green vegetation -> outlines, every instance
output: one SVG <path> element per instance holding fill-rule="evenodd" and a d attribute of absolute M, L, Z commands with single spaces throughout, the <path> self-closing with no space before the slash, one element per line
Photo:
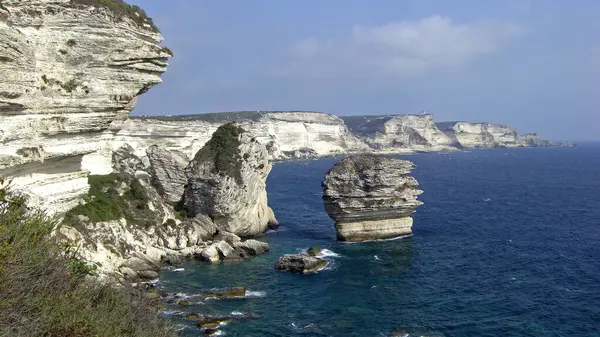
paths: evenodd
<path fill-rule="evenodd" d="M 63 55 L 66 55 L 68 52 L 65 50 L 62 49 L 58 50 L 59 53 Z"/>
<path fill-rule="evenodd" d="M 78 84 L 76 79 L 74 78 L 65 83 L 61 83 L 60 85 L 66 92 L 71 93 L 77 88 Z"/>
<path fill-rule="evenodd" d="M 159 318 L 151 303 L 144 299 L 143 294 L 130 287 L 117 288 L 86 277 L 94 269 L 89 264 L 76 258 L 76 253 L 72 247 L 59 244 L 56 237 L 50 235 L 57 223 L 40 212 L 26 211 L 24 199 L 5 188 L 0 188 L 0 336 L 29 337 L 47 336 L 51 337 L 126 336 L 176 336 L 167 322 Z"/>
<path fill-rule="evenodd" d="M 240 174 L 241 166 L 241 159 L 239 148 L 240 144 L 239 137 L 244 131 L 242 128 L 237 126 L 233 123 L 228 123 L 219 127 L 212 136 L 212 137 L 196 155 L 196 159 L 205 160 L 214 160 L 214 167 L 215 173 L 223 174 L 235 178 L 238 183 L 242 183 Z"/>
<path fill-rule="evenodd" d="M 90 185 L 90 189 L 88 195 L 85 199 L 85 204 L 77 206 L 68 212 L 65 216 L 65 223 L 70 224 L 78 224 L 78 215 L 86 216 L 92 222 L 110 221 L 125 218 L 129 224 L 145 224 L 147 219 L 152 217 L 152 213 L 148 208 L 149 197 L 146 190 L 135 177 L 113 173 L 108 175 L 91 175 L 88 179 Z"/>
<path fill-rule="evenodd" d="M 67 40 L 66 45 L 70 47 L 74 47 L 76 44 L 76 40 L 72 39 L 68 39 L 70 40 Z"/>
<path fill-rule="evenodd" d="M 71 0 L 71 4 L 93 6 L 106 8 L 113 12 L 118 18 L 127 17 L 143 28 L 145 25 L 149 25 L 153 30 L 157 32 L 159 31 L 150 17 L 148 17 L 145 11 L 137 5 L 130 5 L 122 0 Z"/>

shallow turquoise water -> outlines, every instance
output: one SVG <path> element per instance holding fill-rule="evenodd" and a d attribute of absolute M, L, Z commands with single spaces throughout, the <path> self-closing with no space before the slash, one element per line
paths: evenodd
<path fill-rule="evenodd" d="M 209 301 L 188 307 L 169 305 L 173 319 L 189 326 L 181 332 L 185 337 L 203 334 L 176 311 L 218 315 L 237 313 L 252 314 L 254 318 L 236 319 L 221 330 L 228 336 L 390 336 L 394 333 L 423 334 L 437 336 L 600 336 L 600 144 L 589 144 L 574 148 L 476 150 L 469 152 L 404 155 L 418 165 L 414 173 L 425 192 L 420 198 L 426 203 L 415 213 L 414 236 L 400 240 L 356 244 L 336 243 L 332 222 L 323 209 L 320 184 L 325 172 L 337 161 L 333 158 L 276 164 L 268 180 L 269 201 L 282 225 L 281 229 L 260 238 L 271 244 L 271 252 L 239 263 L 212 265 L 196 262 L 187 263 L 183 272 L 162 271 L 160 285 L 167 292 L 193 294 L 213 288 L 246 286 L 254 296 L 245 299 Z M 274 263 L 281 254 L 295 252 L 312 246 L 326 247 L 340 256 L 330 258 L 332 267 L 315 275 L 300 275 L 274 270 Z"/>

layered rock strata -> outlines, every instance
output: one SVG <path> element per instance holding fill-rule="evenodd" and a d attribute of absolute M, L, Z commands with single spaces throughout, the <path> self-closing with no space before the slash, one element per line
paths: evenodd
<path fill-rule="evenodd" d="M 99 150 L 107 136 L 103 133 L 115 119 L 125 119 L 136 103 L 136 97 L 161 81 L 161 74 L 165 71 L 170 53 L 157 44 L 163 39 L 140 9 L 131 16 L 113 11 L 98 1 L 58 0 L 3 0 L 0 6 L 0 117 L 0 175 L 12 179 L 12 186 L 27 193 L 36 205 L 53 214 L 61 214 L 74 207 L 88 190 L 87 175 L 89 167 L 97 167 L 93 154 Z M 110 157 L 101 164 L 110 165 Z"/>
<path fill-rule="evenodd" d="M 247 111 L 175 116 L 135 117 L 123 122 L 113 122 L 112 129 L 113 137 L 110 144 L 112 150 L 126 143 L 130 144 L 139 156 L 145 156 L 145 151 L 151 146 L 155 144 L 172 151 L 177 151 L 191 159 L 200 148 L 206 144 L 218 127 L 228 122 L 235 121 L 267 147 L 269 158 L 274 161 L 281 160 L 359 153 L 397 153 L 443 151 L 453 151 L 464 148 L 483 147 L 515 147 L 562 146 L 571 144 L 553 143 L 541 140 L 537 135 L 518 135 L 514 128 L 499 124 L 455 122 L 447 123 L 435 123 L 431 114 L 411 115 L 347 116 L 337 117 L 327 113 L 290 111 L 284 112 Z"/>
<path fill-rule="evenodd" d="M 263 234 L 269 227 L 278 225 L 272 210 L 267 204 L 266 179 L 272 166 L 268 158 L 266 147 L 258 141 L 254 136 L 233 123 L 222 125 L 214 134 L 211 139 L 195 156 L 186 169 L 188 180 L 184 190 L 183 206 L 189 216 L 194 216 L 198 214 L 205 214 L 211 217 L 219 230 L 235 233 L 240 236 L 254 236 Z"/>
<path fill-rule="evenodd" d="M 519 134 L 516 129 L 504 124 L 457 122 L 446 122 L 442 123 L 437 123 L 438 128 L 441 130 L 458 145 L 463 148 L 486 148 L 509 147 L 536 147 L 573 146 L 571 142 L 553 142 L 541 139 L 536 133 Z"/>
<path fill-rule="evenodd" d="M 211 218 L 203 214 L 196 214 L 192 217 L 187 217 L 177 214 L 164 191 L 154 187 L 159 176 L 158 186 L 168 186 L 173 176 L 149 174 L 131 147 L 125 145 L 114 152 L 113 167 L 116 173 L 106 176 L 91 176 L 92 188 L 84 203 L 67 213 L 63 225 L 59 230 L 58 235 L 74 245 L 80 257 L 96 266 L 99 275 L 134 281 L 141 279 L 152 279 L 158 277 L 158 270 L 163 262 L 172 265 L 181 264 L 181 259 L 190 258 L 216 263 L 223 261 L 240 261 L 246 257 L 269 252 L 269 244 L 253 240 L 242 241 L 237 235 L 223 230 L 219 230 Z M 168 151 L 154 150 L 153 155 L 158 163 L 169 163 L 173 156 Z M 183 195 L 183 185 L 179 190 Z"/>
<path fill-rule="evenodd" d="M 293 158 L 303 158 L 368 151 L 369 147 L 356 136 L 349 132 L 343 120 L 331 114 L 297 111 L 291 112 L 253 112 L 221 113 L 181 116 L 136 117 L 123 122 L 114 122 L 113 147 L 118 147 L 126 142 L 136 149 L 138 155 L 143 156 L 146 149 L 152 145 L 157 144 L 169 150 L 179 150 L 191 159 L 209 140 L 218 127 L 232 121 L 236 122 L 242 127 L 253 134 L 256 139 L 267 147 L 269 158 L 273 160 L 281 160 Z"/>
<path fill-rule="evenodd" d="M 328 171 L 322 184 L 325 209 L 330 217 L 334 220 L 338 240 L 345 241 L 360 241 L 384 239 L 388 239 L 411 234 L 413 220 L 411 216 L 417 207 L 423 203 L 416 198 L 423 192 L 418 187 L 418 182 L 409 173 L 415 165 L 409 161 L 380 155 L 361 155 L 346 158 L 336 164 Z"/>
<path fill-rule="evenodd" d="M 434 151 L 448 150 L 456 148 L 456 143 L 436 126 L 433 120 L 433 115 L 429 114 L 423 115 L 398 115 L 376 116 L 346 116 L 342 118 L 348 126 L 350 131 L 358 136 L 372 148 L 384 152 Z"/>

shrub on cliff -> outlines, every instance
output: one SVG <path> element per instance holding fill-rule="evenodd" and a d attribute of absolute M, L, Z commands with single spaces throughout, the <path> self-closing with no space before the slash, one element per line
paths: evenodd
<path fill-rule="evenodd" d="M 83 215 L 93 222 L 97 222 L 117 220 L 124 218 L 131 224 L 136 224 L 144 221 L 143 220 L 152 217 L 153 213 L 148 207 L 149 197 L 146 190 L 135 177 L 125 174 L 117 174 L 114 173 L 106 175 L 92 175 L 88 177 L 90 188 L 88 195 L 85 199 L 85 203 L 74 208 L 65 215 L 65 223 L 70 224 L 77 223 L 77 215 Z M 126 191 L 120 191 L 124 188 Z"/>
<path fill-rule="evenodd" d="M 40 212 L 27 211 L 22 197 L 0 186 L 0 336 L 67 336 L 176 336 L 170 326 L 162 320 L 141 295 L 126 288 L 117 288 L 85 278 L 92 268 L 83 261 L 77 259 L 73 251 L 65 251 L 50 234 L 57 224 Z"/>
<path fill-rule="evenodd" d="M 212 137 L 196 155 L 194 160 L 212 160 L 214 163 L 214 172 L 232 177 L 239 183 L 241 183 L 241 158 L 239 149 L 240 143 L 239 136 L 245 131 L 241 128 L 233 123 L 228 123 L 221 126 L 213 133 Z"/>
<path fill-rule="evenodd" d="M 148 17 L 146 13 L 143 9 L 136 5 L 128 5 L 125 1 L 121 0 L 71 0 L 71 4 L 76 4 L 87 5 L 106 8 L 112 11 L 116 15 L 121 17 L 125 16 L 129 18 L 141 26 L 148 25 L 154 30 L 158 32 L 158 29 L 155 25 L 150 17 Z"/>

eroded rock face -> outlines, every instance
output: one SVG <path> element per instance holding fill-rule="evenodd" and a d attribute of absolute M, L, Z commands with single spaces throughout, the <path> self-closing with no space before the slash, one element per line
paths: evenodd
<path fill-rule="evenodd" d="M 175 151 L 170 151 L 157 145 L 152 145 L 146 151 L 150 166 L 148 171 L 151 175 L 151 182 L 166 201 L 173 205 L 178 203 L 183 199 L 184 186 L 187 182 L 185 169 L 189 162 L 186 157 L 182 153 Z"/>
<path fill-rule="evenodd" d="M 422 192 L 418 187 L 418 182 L 408 174 L 414 166 L 412 162 L 391 157 L 378 155 L 362 155 L 346 158 L 332 167 L 327 173 L 323 182 L 324 193 L 323 198 L 327 213 L 334 220 L 338 239 L 342 241 L 358 241 L 386 239 L 412 234 L 412 220 L 411 215 L 422 202 L 416 199 Z"/>
<path fill-rule="evenodd" d="M 435 151 L 446 150 L 455 148 L 455 142 L 438 128 L 433 120 L 433 115 L 429 114 L 422 115 L 397 115 L 375 116 L 348 116 L 342 117 L 352 132 L 358 135 L 372 148 L 383 152 L 422 151 Z"/>
<path fill-rule="evenodd" d="M 163 38 L 150 24 L 143 22 L 137 15 L 134 19 L 113 12 L 105 7 L 88 5 L 94 1 L 48 0 L 3 0 L 0 10 L 0 110 L 0 175 L 13 179 L 13 185 L 40 202 L 37 206 L 52 214 L 61 214 L 76 205 L 88 189 L 86 169 L 96 169 L 102 164 L 86 158 L 100 149 L 106 137 L 103 133 L 112 121 L 125 118 L 135 105 L 137 96 L 161 81 L 161 75 L 166 69 L 169 53 L 157 45 Z M 109 159 L 101 165 L 111 165 Z"/>
<path fill-rule="evenodd" d="M 244 237 L 262 235 L 270 225 L 277 223 L 272 210 L 267 204 L 266 179 L 271 167 L 265 146 L 257 141 L 251 134 L 233 124 L 226 124 L 217 130 L 210 141 L 198 152 L 187 168 L 188 181 L 184 193 L 184 206 L 190 217 L 199 214 L 205 214 L 211 217 L 219 230 L 229 232 Z"/>

